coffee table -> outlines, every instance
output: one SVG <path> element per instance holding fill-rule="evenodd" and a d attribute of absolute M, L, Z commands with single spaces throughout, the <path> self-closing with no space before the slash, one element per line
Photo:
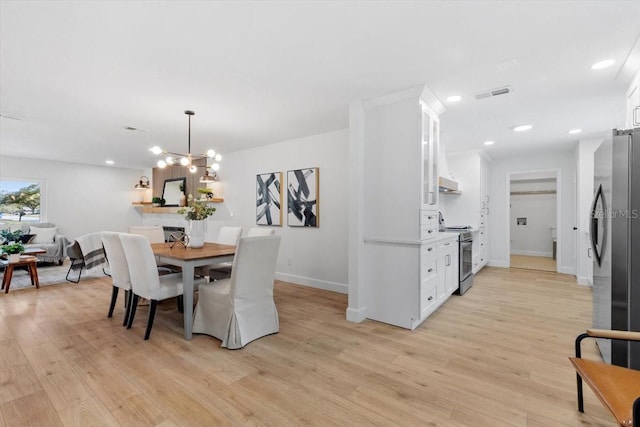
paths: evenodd
<path fill-rule="evenodd" d="M 14 269 L 17 267 L 26 266 L 30 276 L 32 286 L 36 286 L 39 290 L 39 282 L 37 270 L 37 257 L 30 255 L 21 255 L 20 260 L 15 262 L 3 261 L 5 265 L 5 269 L 2 282 L 2 286 L 0 290 L 4 289 L 5 293 L 8 293 Z"/>

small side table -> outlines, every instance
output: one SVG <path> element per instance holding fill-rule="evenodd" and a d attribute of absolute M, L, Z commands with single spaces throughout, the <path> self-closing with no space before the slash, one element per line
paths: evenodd
<path fill-rule="evenodd" d="M 37 271 L 37 257 L 33 256 L 21 256 L 20 260 L 16 262 L 7 262 L 6 264 L 2 282 L 2 286 L 0 289 L 4 289 L 5 293 L 8 293 L 13 273 L 15 267 L 26 266 L 28 270 L 30 277 L 32 286 L 36 286 L 39 290 L 39 281 Z"/>

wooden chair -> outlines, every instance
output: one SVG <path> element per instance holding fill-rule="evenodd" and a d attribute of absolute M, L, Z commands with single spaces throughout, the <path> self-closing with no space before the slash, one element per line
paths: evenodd
<path fill-rule="evenodd" d="M 612 414 L 621 427 L 640 426 L 640 371 L 596 361 L 581 358 L 581 342 L 586 338 L 599 338 L 640 342 L 640 332 L 610 330 L 590 329 L 576 338 L 575 345 L 576 357 L 569 358 L 576 370 L 578 410 L 584 413 L 582 382 L 584 380 L 603 404 Z"/>

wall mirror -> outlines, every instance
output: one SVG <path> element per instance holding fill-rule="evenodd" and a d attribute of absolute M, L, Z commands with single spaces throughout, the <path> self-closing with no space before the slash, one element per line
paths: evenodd
<path fill-rule="evenodd" d="M 165 201 L 165 206 L 172 207 L 176 207 L 180 205 L 180 199 L 184 196 L 186 196 L 186 177 L 180 178 L 166 179 L 164 182 L 162 197 Z"/>

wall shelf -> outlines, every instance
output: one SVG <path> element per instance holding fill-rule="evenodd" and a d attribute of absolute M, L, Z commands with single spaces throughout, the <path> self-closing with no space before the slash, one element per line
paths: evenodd
<path fill-rule="evenodd" d="M 177 214 L 180 207 L 153 207 L 151 202 L 133 202 L 132 204 L 135 209 L 143 213 L 166 214 Z M 213 197 L 208 203 L 223 203 L 225 199 Z"/>

